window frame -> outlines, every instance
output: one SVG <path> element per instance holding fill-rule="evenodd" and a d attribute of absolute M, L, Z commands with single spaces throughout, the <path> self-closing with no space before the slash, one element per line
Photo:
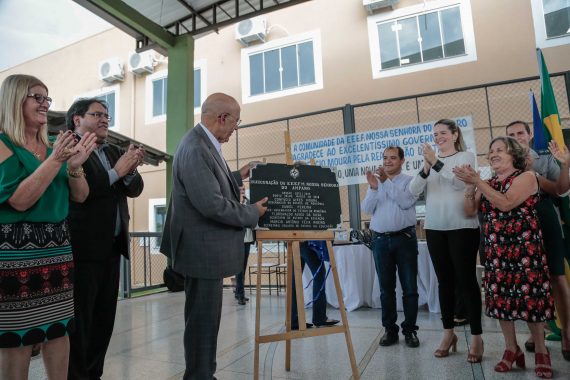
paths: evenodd
<path fill-rule="evenodd" d="M 532 15 L 533 19 L 535 38 L 536 45 L 539 49 L 553 47 L 570 44 L 570 35 L 565 36 L 551 37 L 547 37 L 546 26 L 544 11 L 543 2 L 542 0 L 531 0 Z"/>
<path fill-rule="evenodd" d="M 149 208 L 148 211 L 148 232 L 156 232 L 156 218 L 155 209 L 158 205 L 167 208 L 166 198 L 149 198 L 148 201 Z M 156 245 L 156 240 L 154 240 L 155 244 L 151 244 L 151 251 L 150 249 L 151 254 L 157 254 L 161 253 L 157 250 L 160 248 L 157 243 Z"/>
<path fill-rule="evenodd" d="M 241 49 L 241 60 L 242 102 L 244 104 L 251 103 L 314 91 L 323 89 L 322 49 L 320 30 L 313 30 L 293 36 L 290 36 L 274 40 L 266 43 Z M 314 84 L 295 87 L 277 91 L 255 95 L 250 95 L 251 91 L 250 84 L 250 63 L 249 56 L 276 49 L 281 49 L 293 45 L 297 45 L 311 40 L 313 44 L 313 55 L 315 82 Z"/>
<path fill-rule="evenodd" d="M 154 93 L 153 82 L 157 80 L 166 79 L 167 81 L 168 72 L 167 68 L 164 70 L 157 71 L 152 74 L 146 76 L 145 81 L 145 124 L 151 124 L 158 123 L 166 121 L 166 109 L 164 114 L 156 116 L 153 116 L 153 103 Z"/>
<path fill-rule="evenodd" d="M 153 82 L 157 80 L 167 78 L 168 76 L 168 69 L 163 69 L 147 76 L 145 80 L 145 124 L 152 124 L 166 121 L 166 111 L 163 115 L 154 116 L 152 115 L 153 107 L 153 99 L 154 95 Z M 198 69 L 200 70 L 200 77 L 201 85 L 200 90 L 201 102 L 200 106 L 194 108 L 194 114 L 199 114 L 201 111 L 201 105 L 204 101 L 207 94 L 206 88 L 207 68 L 207 63 L 205 59 L 194 60 L 194 67 L 193 72 Z"/>
<path fill-rule="evenodd" d="M 370 51 L 372 68 L 372 75 L 373 79 L 383 78 L 407 74 L 427 70 L 470 62 L 477 60 L 475 38 L 471 5 L 471 0 L 437 0 L 426 3 L 397 9 L 393 11 L 376 15 L 369 16 L 367 19 Z M 453 57 L 434 60 L 403 66 L 385 69 L 381 69 L 381 64 L 379 38 L 378 25 L 385 22 L 394 21 L 454 7 L 459 5 L 463 34 L 463 39 L 465 46 L 465 54 Z"/>
<path fill-rule="evenodd" d="M 120 84 L 114 84 L 116 85 L 107 86 L 81 94 L 81 95 L 76 97 L 74 101 L 83 98 L 92 98 L 101 96 L 113 92 L 115 93 L 115 102 L 114 106 L 115 114 L 113 117 L 114 122 L 114 126 L 109 126 L 109 130 L 116 132 L 120 130 L 119 120 L 120 121 Z"/>

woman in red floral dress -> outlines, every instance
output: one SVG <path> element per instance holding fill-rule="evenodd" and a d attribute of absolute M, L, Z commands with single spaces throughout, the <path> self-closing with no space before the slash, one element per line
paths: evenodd
<path fill-rule="evenodd" d="M 486 182 L 470 167 L 462 167 L 455 170 L 455 175 L 466 183 L 465 210 L 468 215 L 474 215 L 480 209 L 483 215 L 483 229 L 485 252 L 485 312 L 489 317 L 498 319 L 504 336 L 506 347 L 502 360 L 495 366 L 495 372 L 509 372 L 515 362 L 520 368 L 525 366 L 524 354 L 517 344 L 514 320 L 526 320 L 535 342 L 535 372 L 538 377 L 548 378 L 552 377 L 550 358 L 544 342 L 543 322 L 553 319 L 553 301 L 550 294 L 550 282 L 545 253 L 543 249 L 542 235 L 534 206 L 538 200 L 538 182 L 534 171 L 525 171 L 527 150 L 519 145 L 514 139 L 507 137 L 497 137 L 490 143 L 488 158 L 495 175 Z"/>

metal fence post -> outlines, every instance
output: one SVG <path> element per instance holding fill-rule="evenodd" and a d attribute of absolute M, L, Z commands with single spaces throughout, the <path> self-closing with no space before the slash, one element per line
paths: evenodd
<path fill-rule="evenodd" d="M 349 216 L 350 226 L 353 229 L 360 229 L 361 227 L 360 199 L 359 190 L 359 185 L 347 185 L 348 193 Z M 343 114 L 344 134 L 351 134 L 356 132 L 355 127 L 354 106 L 347 104 L 343 108 Z"/>
<path fill-rule="evenodd" d="M 119 293 L 122 298 L 131 298 L 131 271 L 130 260 L 126 259 L 125 256 L 121 255 L 121 260 L 119 276 L 120 276 L 119 285 Z M 132 253 L 131 250 L 131 238 L 129 235 L 129 258 Z"/>

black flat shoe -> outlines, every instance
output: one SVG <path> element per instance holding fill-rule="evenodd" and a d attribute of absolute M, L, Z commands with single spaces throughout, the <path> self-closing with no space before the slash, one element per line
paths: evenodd
<path fill-rule="evenodd" d="M 417 333 L 416 331 L 412 331 L 410 332 L 404 333 L 405 341 L 406 346 L 413 348 L 417 348 L 420 344 L 419 340 L 417 337 Z"/>
<path fill-rule="evenodd" d="M 299 326 L 297 325 L 293 325 L 291 328 L 291 330 L 299 330 Z M 306 328 L 308 329 L 313 327 L 313 324 L 309 323 L 306 323 Z"/>
<path fill-rule="evenodd" d="M 526 341 L 524 344 L 525 350 L 528 352 L 534 353 L 535 351 L 535 343 L 531 341 Z"/>
<path fill-rule="evenodd" d="M 397 332 L 390 332 L 388 331 L 384 333 L 384 334 L 381 338 L 379 344 L 381 346 L 390 346 L 398 342 L 399 340 L 399 336 Z"/>
<path fill-rule="evenodd" d="M 340 322 L 339 320 L 331 319 L 327 319 L 326 321 L 321 324 L 315 324 L 316 327 L 328 327 L 333 326 L 339 323 Z"/>
<path fill-rule="evenodd" d="M 245 298 L 241 298 L 239 299 L 238 300 L 238 304 L 241 305 L 246 305 L 246 300 Z"/>

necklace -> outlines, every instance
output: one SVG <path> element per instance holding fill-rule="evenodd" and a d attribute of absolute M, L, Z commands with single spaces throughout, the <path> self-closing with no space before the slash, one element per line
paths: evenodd
<path fill-rule="evenodd" d="M 39 160 L 41 161 L 41 157 L 39 152 L 34 151 L 30 152 Z"/>

